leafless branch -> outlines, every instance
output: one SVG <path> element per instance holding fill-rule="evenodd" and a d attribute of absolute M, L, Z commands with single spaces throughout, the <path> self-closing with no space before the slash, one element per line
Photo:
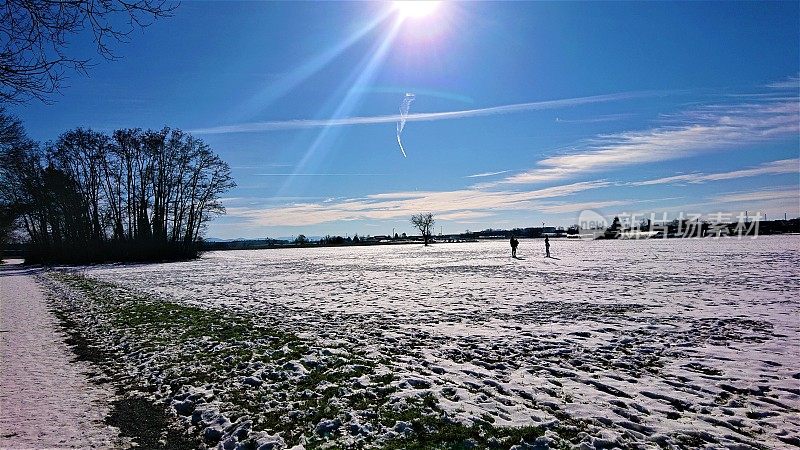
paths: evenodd
<path fill-rule="evenodd" d="M 128 42 L 128 37 L 136 30 L 150 25 L 159 18 L 171 16 L 179 4 L 162 0 L 0 0 L 0 103 L 19 103 L 34 98 L 46 102 L 51 95 L 59 91 L 68 71 L 86 72 L 90 60 L 70 55 L 67 51 L 68 39 L 82 32 L 90 29 L 98 54 L 107 59 L 116 59 L 117 55 L 113 51 L 114 43 Z"/>

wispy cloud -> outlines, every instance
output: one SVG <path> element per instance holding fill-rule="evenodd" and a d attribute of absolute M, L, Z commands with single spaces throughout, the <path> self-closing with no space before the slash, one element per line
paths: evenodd
<path fill-rule="evenodd" d="M 628 200 L 613 197 L 591 202 L 575 194 L 619 185 L 603 179 L 572 183 L 565 181 L 575 177 L 633 165 L 673 160 L 720 150 L 733 151 L 750 144 L 797 135 L 800 130 L 800 105 L 797 98 L 787 94 L 779 96 L 729 98 L 661 118 L 659 125 L 648 129 L 600 135 L 576 144 L 570 152 L 541 159 L 534 168 L 522 173 L 510 174 L 506 171 L 476 173 L 465 178 L 482 178 L 503 175 L 499 180 L 479 183 L 463 189 L 447 191 L 409 191 L 377 193 L 359 198 L 313 201 L 261 208 L 247 205 L 228 208 L 228 214 L 251 226 L 306 226 L 336 221 L 405 219 L 420 211 L 433 211 L 441 220 L 456 221 L 477 220 L 493 216 L 492 223 L 498 223 L 506 211 L 536 211 L 555 214 L 649 202 L 645 199 Z M 798 171 L 799 159 L 784 159 L 728 172 L 683 174 L 628 184 L 641 185 L 673 183 L 697 183 Z M 783 208 L 790 203 L 797 205 L 798 191 L 795 186 L 764 191 L 731 193 L 698 199 L 698 205 L 726 205 Z M 442 120 L 566 106 L 612 100 L 608 95 L 469 110 L 409 115 L 408 120 Z M 247 124 L 231 131 L 220 127 L 208 132 L 236 132 L 319 126 L 333 126 L 393 122 L 397 120 L 396 116 L 360 117 L 319 121 L 290 121 Z M 522 185 L 543 182 L 564 184 L 534 189 Z M 305 174 L 305 176 L 342 176 L 354 174 L 323 174 Z M 615 99 L 631 98 L 631 94 L 615 94 Z M 263 176 L 285 176 L 289 174 L 266 174 Z"/>
<path fill-rule="evenodd" d="M 420 113 L 410 114 L 406 117 L 406 121 L 430 121 L 447 120 L 515 113 L 529 111 L 561 108 L 655 96 L 663 93 L 648 91 L 646 92 L 629 92 L 543 101 L 522 103 L 475 109 L 428 113 Z M 401 117 L 397 114 L 376 116 L 364 116 L 324 119 L 300 119 L 246 123 L 194 129 L 189 131 L 194 134 L 214 134 L 260 132 L 282 130 L 343 126 L 376 124 L 397 122 Z"/>
<path fill-rule="evenodd" d="M 790 217 L 800 215 L 800 188 L 796 186 L 777 186 L 777 187 L 747 191 L 732 192 L 720 194 L 689 204 L 674 204 L 668 207 L 661 207 L 658 212 L 714 215 L 721 212 L 730 214 L 734 216 L 748 212 L 751 217 L 755 214 L 767 214 L 782 217 L 784 213 L 788 213 Z"/>
<path fill-rule="evenodd" d="M 549 157 L 539 161 L 536 168 L 496 181 L 493 185 L 538 183 L 565 179 L 577 175 L 633 165 L 679 159 L 705 152 L 727 148 L 735 148 L 743 145 L 796 134 L 800 131 L 800 106 L 795 98 L 794 101 L 755 101 L 745 104 L 723 105 L 711 105 L 681 114 L 671 118 L 675 124 L 644 130 L 602 135 L 586 141 L 573 153 Z"/>
<path fill-rule="evenodd" d="M 261 209 L 244 207 L 228 209 L 228 214 L 258 226 L 304 226 L 336 221 L 397 219 L 422 211 L 433 211 L 445 220 L 466 220 L 485 217 L 500 211 L 534 210 L 553 214 L 643 202 L 611 198 L 593 202 L 547 201 L 587 191 L 616 185 L 606 180 L 585 181 L 523 191 L 503 189 L 525 183 L 557 180 L 580 174 L 626 165 L 680 158 L 723 146 L 734 146 L 798 133 L 798 107 L 795 103 L 767 101 L 759 103 L 739 104 L 723 108 L 713 105 L 684 114 L 678 119 L 693 122 L 685 125 L 673 125 L 642 131 L 600 136 L 590 141 L 581 153 L 546 158 L 539 163 L 540 167 L 528 172 L 507 177 L 498 182 L 484 183 L 463 189 L 450 191 L 413 191 L 378 193 L 361 198 L 338 200 L 326 203 L 310 202 Z M 739 170 L 712 174 L 695 173 L 639 182 L 645 184 L 677 182 L 701 182 L 778 173 L 790 173 L 797 170 L 798 159 L 786 159 Z M 786 189 L 745 193 L 735 193 L 709 198 L 708 204 L 721 204 L 748 201 L 752 202 L 797 199 L 797 189 Z"/>
<path fill-rule="evenodd" d="M 755 202 L 770 200 L 774 200 L 791 199 L 795 201 L 795 207 L 800 201 L 800 189 L 796 187 L 784 187 L 744 192 L 736 192 L 717 195 L 712 199 L 716 202 L 721 203 Z"/>
<path fill-rule="evenodd" d="M 766 85 L 766 87 L 776 89 L 800 89 L 800 76 L 791 76 L 783 80 L 778 82 L 774 82 Z"/>
<path fill-rule="evenodd" d="M 364 198 L 343 200 L 326 203 L 303 203 L 271 208 L 228 207 L 227 215 L 242 218 L 262 226 L 302 226 L 344 220 L 375 220 L 405 218 L 421 211 L 432 211 L 442 218 L 449 217 L 453 220 L 471 218 L 497 211 L 529 210 L 535 208 L 543 199 L 563 197 L 585 191 L 610 186 L 609 181 L 597 180 L 554 186 L 546 188 L 526 191 L 487 191 L 475 189 L 467 189 L 450 191 L 406 192 L 398 192 L 374 194 Z"/>
<path fill-rule="evenodd" d="M 502 170 L 504 171 L 490 172 L 479 173 L 477 174 L 468 175 L 464 178 L 477 178 L 488 177 L 506 173 L 510 172 L 510 170 Z"/>
<path fill-rule="evenodd" d="M 800 159 L 795 158 L 774 161 L 763 163 L 755 167 L 732 171 L 706 174 L 704 173 L 696 173 L 684 174 L 661 178 L 629 183 L 635 186 L 682 183 L 689 183 L 696 184 L 711 181 L 725 180 L 765 175 L 793 173 L 800 173 Z"/>

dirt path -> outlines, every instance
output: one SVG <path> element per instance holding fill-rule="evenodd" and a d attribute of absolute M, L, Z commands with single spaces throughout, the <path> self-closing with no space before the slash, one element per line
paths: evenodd
<path fill-rule="evenodd" d="M 56 319 L 48 309 L 44 294 L 34 279 L 35 271 L 13 263 L 0 265 L 0 449 L 83 448 L 114 448 L 119 446 L 116 430 L 102 423 L 107 414 L 111 393 L 106 389 L 88 381 L 84 363 L 75 361 L 73 354 L 63 341 L 65 337 L 59 329 Z"/>

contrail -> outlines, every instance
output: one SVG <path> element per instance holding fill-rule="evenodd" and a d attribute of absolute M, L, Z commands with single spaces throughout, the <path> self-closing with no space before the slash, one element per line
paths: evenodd
<path fill-rule="evenodd" d="M 665 92 L 644 91 L 610 94 L 505 105 L 484 108 L 442 112 L 407 114 L 404 121 L 426 121 L 449 120 L 539 110 L 562 108 L 581 105 L 616 101 L 661 95 Z M 391 123 L 403 120 L 403 114 L 376 116 L 362 116 L 326 119 L 299 119 L 238 124 L 195 129 L 189 132 L 196 134 L 216 134 L 239 133 L 329 127 Z"/>
<path fill-rule="evenodd" d="M 415 97 L 414 93 L 406 93 L 400 107 L 400 119 L 397 123 L 397 139 L 401 152 L 405 158 L 407 157 L 402 144 L 401 139 L 401 135 L 405 125 L 408 115 L 410 108 L 411 103 L 414 101 Z"/>

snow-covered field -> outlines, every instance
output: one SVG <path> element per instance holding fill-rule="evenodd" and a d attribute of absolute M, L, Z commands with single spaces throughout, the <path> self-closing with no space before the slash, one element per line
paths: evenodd
<path fill-rule="evenodd" d="M 442 409 L 465 424 L 485 419 L 497 426 L 544 425 L 567 416 L 600 426 L 586 441 L 599 447 L 620 437 L 630 443 L 786 447 L 800 443 L 800 235 L 752 239 L 702 239 L 635 241 L 552 241 L 553 259 L 544 259 L 542 241 L 521 241 L 518 260 L 511 259 L 508 242 L 330 248 L 213 252 L 198 261 L 152 265 L 100 266 L 82 269 L 85 276 L 178 302 L 217 310 L 238 311 L 317 343 L 363 350 L 384 370 L 396 374 L 394 397 L 432 392 Z"/>

